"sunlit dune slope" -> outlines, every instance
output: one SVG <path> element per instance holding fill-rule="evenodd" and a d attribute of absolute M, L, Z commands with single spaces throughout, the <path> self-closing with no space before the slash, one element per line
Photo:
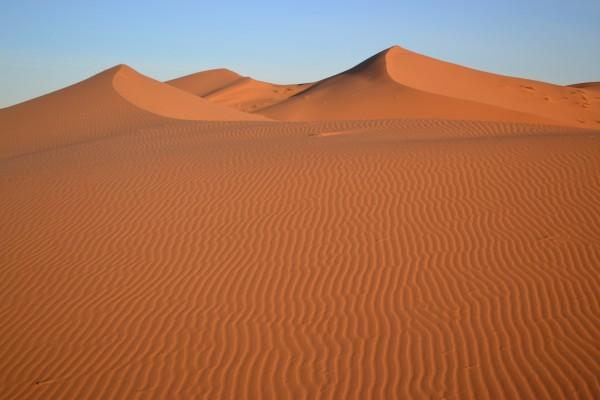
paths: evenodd
<path fill-rule="evenodd" d="M 394 80 L 390 72 L 390 56 L 396 50 L 390 49 L 378 54 L 349 70 L 320 82 L 303 92 L 271 107 L 258 111 L 263 115 L 282 120 L 370 119 L 395 118 L 431 118 L 471 120 L 510 121 L 532 123 L 556 123 L 550 119 L 482 103 L 430 93 L 401 84 Z"/>
<path fill-rule="evenodd" d="M 284 85 L 265 82 L 241 76 L 236 73 L 226 69 L 216 69 L 196 73 L 166 82 L 171 85 L 188 92 L 208 99 L 215 103 L 226 105 L 247 112 L 254 112 L 266 107 L 276 104 L 288 98 L 309 88 L 312 84 L 294 84 Z"/>
<path fill-rule="evenodd" d="M 389 49 L 387 53 L 388 70 L 390 75 L 395 81 L 413 88 L 429 92 L 473 101 L 531 114 L 558 121 L 563 124 L 586 128 L 600 129 L 600 102 L 584 90 L 537 81 L 506 76 L 480 71 L 429 57 L 396 46 Z"/>
<path fill-rule="evenodd" d="M 124 65 L 119 65 L 71 86 L 17 105 L 0 110 L 0 128 L 5 136 L 0 144 L 0 156 L 12 155 L 94 138 L 103 135 L 113 135 L 123 130 L 140 128 L 163 122 L 167 119 L 206 120 L 266 120 L 262 116 L 245 113 L 213 103 L 147 77 Z"/>
<path fill-rule="evenodd" d="M 208 94 L 206 98 L 214 102 L 225 105 L 248 112 L 254 112 L 278 103 L 288 98 L 309 88 L 313 84 L 298 84 L 282 85 L 259 81 L 248 77 L 241 78 L 227 86 L 223 87 Z"/>
<path fill-rule="evenodd" d="M 583 88 L 561 86 L 535 81 L 498 75 L 463 67 L 417 54 L 396 46 L 376 55 L 355 67 L 347 71 L 322 81 L 300 94 L 259 112 L 270 117 L 285 120 L 357 119 L 374 118 L 410 118 L 414 117 L 501 121 L 509 121 L 549 123 L 600 130 L 600 99 L 596 94 L 594 84 L 589 84 Z"/>
<path fill-rule="evenodd" d="M 242 78 L 239 74 L 227 69 L 221 68 L 219 69 L 215 69 L 203 71 L 167 81 L 165 83 L 192 94 L 199 96 L 204 96 L 214 91 L 230 84 Z"/>

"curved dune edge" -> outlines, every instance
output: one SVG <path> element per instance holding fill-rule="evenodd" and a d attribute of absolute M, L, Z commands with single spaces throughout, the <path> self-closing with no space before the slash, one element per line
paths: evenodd
<path fill-rule="evenodd" d="M 527 113 L 469 100 L 436 94 L 404 85 L 395 80 L 390 73 L 387 59 L 388 49 L 364 61 L 351 69 L 316 83 L 308 89 L 273 106 L 263 109 L 257 112 L 277 120 L 341 120 L 425 118 L 501 122 L 512 122 L 532 124 L 561 125 L 559 121 Z"/>
<path fill-rule="evenodd" d="M 147 77 L 124 65 L 118 65 L 70 86 L 4 109 L 0 109 L 0 126 L 7 134 L 0 137 L 0 157 L 9 157 L 115 135 L 171 121 L 191 120 L 196 121 L 267 121 L 264 116 L 250 114 L 213 103 Z"/>
<path fill-rule="evenodd" d="M 278 84 L 262 81 L 242 75 L 230 70 L 222 68 L 203 71 L 164 82 L 186 92 L 208 99 L 213 102 L 246 112 L 254 112 L 278 103 L 309 88 L 313 83 L 289 84 Z"/>
<path fill-rule="evenodd" d="M 3 135 L 0 141 L 0 156 L 9 157 L 85 141 L 94 140 L 101 137 L 118 135 L 123 132 L 156 124 L 165 118 L 147 112 L 133 105 L 119 94 L 113 87 L 113 78 L 120 67 L 113 67 L 72 85 L 13 106 L 0 110 L 0 124 L 9 134 Z"/>
<path fill-rule="evenodd" d="M 569 85 L 569 87 L 577 88 L 595 92 L 596 96 L 600 96 L 600 82 L 583 82 L 585 83 L 580 83 Z M 600 99 L 600 97 L 595 97 L 596 99 Z"/>
<path fill-rule="evenodd" d="M 117 67 L 112 81 L 114 89 L 124 98 L 135 106 L 151 113 L 170 118 L 188 120 L 224 120 L 235 121 L 258 120 L 268 120 L 264 116 L 245 113 L 210 102 L 192 94 L 147 77 L 127 66 L 123 65 Z"/>
<path fill-rule="evenodd" d="M 383 51 L 386 61 L 386 68 L 391 79 L 406 86 L 431 93 L 481 103 L 556 121 L 562 125 L 591 129 L 600 129 L 600 100 L 585 88 L 562 86 L 534 80 L 501 75 L 483 71 L 440 60 L 413 52 L 397 45 Z"/>
<path fill-rule="evenodd" d="M 226 86 L 243 77 L 239 74 L 226 68 L 217 68 L 194 73 L 170 80 L 163 82 L 165 83 L 192 94 L 203 97 L 214 91 Z"/>
<path fill-rule="evenodd" d="M 213 102 L 224 105 L 247 112 L 255 112 L 283 101 L 290 97 L 308 89 L 312 85 L 311 83 L 299 84 L 276 84 L 262 81 L 247 77 L 242 77 L 237 80 L 206 95 L 205 98 Z"/>

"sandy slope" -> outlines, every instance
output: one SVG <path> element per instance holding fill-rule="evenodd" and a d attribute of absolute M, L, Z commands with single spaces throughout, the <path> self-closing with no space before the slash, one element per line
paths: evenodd
<path fill-rule="evenodd" d="M 226 69 L 215 69 L 201 72 L 169 81 L 167 83 L 187 92 L 206 98 L 215 103 L 221 104 L 247 112 L 255 112 L 267 107 L 278 103 L 309 88 L 313 84 L 296 84 L 282 85 L 265 82 L 241 76 L 236 73 Z"/>
<path fill-rule="evenodd" d="M 244 77 L 230 84 L 212 92 L 205 96 L 208 100 L 244 111 L 249 112 L 255 112 L 278 103 L 309 88 L 313 84 L 298 84 L 282 85 L 265 82 L 246 77 Z"/>
<path fill-rule="evenodd" d="M 600 129 L 600 100 L 593 93 L 583 89 L 553 85 L 541 82 L 502 76 L 474 70 L 423 56 L 398 47 L 393 47 L 345 72 L 322 81 L 304 92 L 274 106 L 260 111 L 264 115 L 285 120 L 353 119 L 376 118 L 412 118 L 416 117 L 464 119 L 483 119 L 500 121 L 551 122 L 594 129 Z"/>
<path fill-rule="evenodd" d="M 395 81 L 390 72 L 389 58 L 391 50 L 387 50 L 370 58 L 352 69 L 317 83 L 309 89 L 285 101 L 264 109 L 259 112 L 272 118 L 283 120 L 375 119 L 388 118 L 432 118 L 504 121 L 515 121 L 531 123 L 551 123 L 555 121 L 536 116 L 476 102 L 434 94 L 406 86 Z"/>
<path fill-rule="evenodd" d="M 392 77 L 388 51 L 345 73 L 331 78 L 270 108 L 268 115 L 289 118 L 335 118 L 331 121 L 287 122 L 240 120 L 260 117 L 218 104 L 154 80 L 121 65 L 78 84 L 0 112 L 0 399 L 446 399 L 595 399 L 600 393 L 600 131 L 522 122 L 547 120 L 532 105 L 528 113 L 415 88 Z M 245 93 L 231 74 L 217 73 L 214 85 L 232 77 L 229 87 Z M 197 77 L 188 82 L 201 93 L 210 84 Z M 572 105 L 566 105 L 560 123 L 566 123 Z M 414 119 L 389 119 L 398 113 Z M 378 119 L 352 120 L 360 115 Z"/>
<path fill-rule="evenodd" d="M 586 83 L 582 83 L 571 85 L 569 86 L 571 87 L 589 90 L 597 93 L 593 96 L 595 100 L 600 100 L 600 95 L 596 92 L 600 92 L 600 82 L 584 82 Z"/>
<path fill-rule="evenodd" d="M 204 96 L 209 93 L 228 85 L 243 77 L 238 74 L 228 69 L 221 68 L 199 72 L 165 82 L 166 83 L 180 89 L 198 96 Z"/>
<path fill-rule="evenodd" d="M 74 85 L 20 104 L 0 110 L 0 127 L 3 138 L 0 144 L 0 156 L 14 155 L 29 151 L 35 151 L 49 147 L 93 139 L 106 135 L 114 135 L 120 132 L 164 123 L 170 119 L 203 120 L 265 120 L 266 118 L 223 107 L 140 74 L 126 65 L 119 65 Z"/>
<path fill-rule="evenodd" d="M 470 100 L 533 114 L 558 121 L 565 124 L 595 129 L 600 129 L 600 101 L 586 91 L 537 81 L 504 76 L 484 72 L 441 61 L 409 51 L 399 47 L 392 47 L 388 52 L 389 72 L 395 80 L 408 86 L 434 93 Z"/>

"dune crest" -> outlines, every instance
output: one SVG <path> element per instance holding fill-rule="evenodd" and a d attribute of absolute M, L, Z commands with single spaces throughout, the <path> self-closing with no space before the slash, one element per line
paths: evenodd
<path fill-rule="evenodd" d="M 225 105 L 247 112 L 255 112 L 278 103 L 309 88 L 313 84 L 295 84 L 283 85 L 260 81 L 247 77 L 243 77 L 228 85 L 214 91 L 205 96 L 208 100 Z"/>
<path fill-rule="evenodd" d="M 600 102 L 584 90 L 527 79 L 505 76 L 481 71 L 436 59 L 413 52 L 395 45 L 386 51 L 386 63 L 390 76 L 397 82 L 413 88 L 441 95 L 468 100 L 530 114 L 557 121 L 562 124 L 586 128 L 600 129 Z"/>
<path fill-rule="evenodd" d="M 346 71 L 317 83 L 307 90 L 280 103 L 264 109 L 258 112 L 275 119 L 286 120 L 374 119 L 415 118 L 431 118 L 465 120 L 509 121 L 528 123 L 556 124 L 555 120 L 496 106 L 427 92 L 404 85 L 396 81 L 390 71 L 388 55 L 392 50 L 385 50 Z"/>
<path fill-rule="evenodd" d="M 123 131 L 142 128 L 163 122 L 167 119 L 200 120 L 267 120 L 262 116 L 245 113 L 210 102 L 147 77 L 124 65 L 118 65 L 97 74 L 81 82 L 25 102 L 0 110 L 0 126 L 6 134 L 0 144 L 0 156 L 9 156 L 91 139 L 100 136 L 115 135 Z"/>
<path fill-rule="evenodd" d="M 223 68 L 202 71 L 164 82 L 177 88 L 201 97 L 230 84 L 243 77 L 242 76 L 233 71 Z"/>
<path fill-rule="evenodd" d="M 135 106 L 155 114 L 174 119 L 197 120 L 265 120 L 266 118 L 237 111 L 205 100 L 197 96 L 147 77 L 126 66 L 120 66 L 113 79 L 113 84 L 116 91 Z"/>
<path fill-rule="evenodd" d="M 192 94 L 205 98 L 213 102 L 246 112 L 255 112 L 278 103 L 310 87 L 312 83 L 296 84 L 276 84 L 262 81 L 240 75 L 227 69 L 214 69 L 200 72 L 164 82 Z"/>

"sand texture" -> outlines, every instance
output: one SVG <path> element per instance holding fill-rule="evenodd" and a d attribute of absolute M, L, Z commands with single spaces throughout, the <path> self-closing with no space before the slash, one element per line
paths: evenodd
<path fill-rule="evenodd" d="M 0 399 L 596 399 L 600 394 L 600 131 L 591 129 L 600 117 L 591 89 L 529 82 L 535 93 L 519 87 L 522 81 L 448 65 L 451 85 L 420 77 L 403 63 L 414 59 L 426 75 L 428 62 L 443 63 L 394 47 L 341 74 L 286 94 L 222 69 L 161 83 L 121 65 L 70 87 L 0 111 Z M 540 93 L 572 99 L 548 104 Z M 586 95 L 589 107 L 580 107 L 573 99 Z"/>
<path fill-rule="evenodd" d="M 583 89 L 590 91 L 596 92 L 594 97 L 595 101 L 600 99 L 600 94 L 597 92 L 600 92 L 600 82 L 585 82 L 587 83 L 582 83 L 571 85 L 571 87 Z"/>

